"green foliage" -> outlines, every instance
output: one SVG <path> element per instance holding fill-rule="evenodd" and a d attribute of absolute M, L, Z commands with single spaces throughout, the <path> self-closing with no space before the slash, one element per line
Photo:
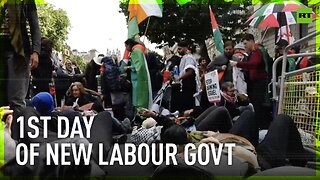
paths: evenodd
<path fill-rule="evenodd" d="M 76 62 L 77 65 L 82 72 L 84 72 L 86 67 L 86 64 L 84 58 L 80 56 L 76 55 L 71 55 L 69 59 L 72 61 Z"/>
<path fill-rule="evenodd" d="M 68 35 L 71 24 L 69 19 L 65 10 L 59 9 L 55 9 L 53 5 L 49 4 L 38 4 L 37 6 L 38 10 L 39 20 L 42 36 L 49 38 L 54 41 L 56 47 L 55 49 L 59 51 L 63 51 Z"/>
<path fill-rule="evenodd" d="M 148 29 L 147 37 L 152 43 L 163 44 L 168 44 L 171 46 L 176 42 L 183 40 L 189 42 L 193 42 L 201 44 L 213 35 L 212 30 L 209 12 L 209 5 L 211 5 L 224 40 L 230 40 L 239 41 L 244 33 L 248 29 L 248 25 L 244 23 L 252 13 L 250 6 L 253 0 L 227 0 L 230 2 L 226 2 L 223 0 L 194 0 L 184 5 L 179 5 L 176 0 L 163 0 L 163 18 L 152 17 Z M 128 17 L 127 7 L 128 0 L 121 0 L 120 9 Z M 145 21 L 139 25 L 140 32 L 145 32 L 147 22 Z"/>

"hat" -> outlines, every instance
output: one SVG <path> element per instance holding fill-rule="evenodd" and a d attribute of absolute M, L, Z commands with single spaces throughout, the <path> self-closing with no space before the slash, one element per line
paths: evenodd
<path fill-rule="evenodd" d="M 46 92 L 40 92 L 32 98 L 32 103 L 33 105 L 40 114 L 46 114 L 51 112 L 54 111 L 54 103 L 52 95 Z"/>
<path fill-rule="evenodd" d="M 102 64 L 102 58 L 104 57 L 100 56 L 97 56 L 99 57 L 94 57 L 93 59 L 96 64 L 101 66 Z"/>
<path fill-rule="evenodd" d="M 241 49 L 245 50 L 245 48 L 243 44 L 242 43 L 238 43 L 240 44 L 235 45 L 234 49 Z"/>

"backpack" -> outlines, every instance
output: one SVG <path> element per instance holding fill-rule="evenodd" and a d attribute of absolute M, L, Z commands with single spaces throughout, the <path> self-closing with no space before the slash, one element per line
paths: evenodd
<path fill-rule="evenodd" d="M 271 81 L 272 77 L 272 72 L 273 60 L 272 58 L 269 54 L 267 49 L 261 44 L 256 44 L 256 46 L 262 53 L 262 55 L 264 66 L 265 71 L 267 74 L 268 81 Z"/>
<path fill-rule="evenodd" d="M 118 66 L 114 63 L 112 58 L 110 57 L 104 57 L 102 60 L 104 68 L 103 76 L 102 77 L 102 81 L 105 85 L 105 89 L 111 92 L 120 90 L 120 71 Z"/>
<path fill-rule="evenodd" d="M 268 83 L 271 82 L 272 76 L 273 60 L 269 54 L 266 48 L 261 44 L 256 44 L 256 48 L 260 49 L 260 50 L 262 53 L 263 62 L 264 66 L 264 69 L 267 74 L 267 81 Z M 271 103 L 272 93 L 270 92 L 268 92 L 268 87 L 266 87 L 266 92 L 264 99 L 265 99 L 263 105 L 265 107 L 272 107 L 272 101 Z"/>

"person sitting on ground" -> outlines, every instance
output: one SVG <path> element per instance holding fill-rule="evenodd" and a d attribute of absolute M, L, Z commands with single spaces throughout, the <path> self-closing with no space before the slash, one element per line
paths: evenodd
<path fill-rule="evenodd" d="M 238 116 L 246 109 L 250 110 L 250 111 L 254 112 L 253 105 L 248 102 L 248 99 L 247 102 L 238 103 L 238 101 L 235 87 L 233 83 L 231 82 L 226 82 L 221 85 L 221 101 L 216 105 L 220 106 L 224 106 L 229 112 L 232 118 L 232 119 L 237 116 Z M 245 96 L 245 94 L 244 94 L 241 96 Z"/>
<path fill-rule="evenodd" d="M 100 112 L 104 110 L 102 106 L 102 104 L 99 99 L 94 98 L 91 94 L 86 92 L 84 87 L 83 87 L 82 83 L 78 82 L 74 82 L 76 83 L 72 83 L 68 91 L 69 91 L 70 95 L 68 96 L 64 107 L 62 108 L 73 108 L 81 111 L 92 110 L 97 111 L 95 112 Z"/>

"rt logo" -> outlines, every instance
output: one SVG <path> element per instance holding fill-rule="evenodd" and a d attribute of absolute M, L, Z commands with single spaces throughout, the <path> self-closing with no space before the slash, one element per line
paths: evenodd
<path fill-rule="evenodd" d="M 297 11 L 297 23 L 301 23 L 305 24 L 312 23 L 312 8 L 298 8 Z"/>

